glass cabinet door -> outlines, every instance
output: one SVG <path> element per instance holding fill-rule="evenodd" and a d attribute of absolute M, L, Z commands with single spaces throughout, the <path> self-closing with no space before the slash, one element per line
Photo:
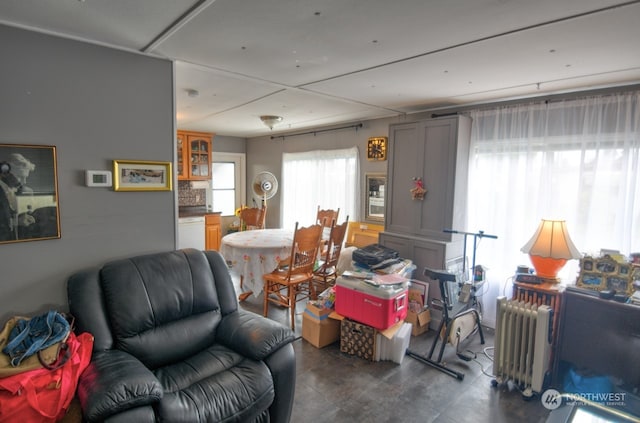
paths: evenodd
<path fill-rule="evenodd" d="M 211 176 L 211 155 L 213 134 L 177 130 L 177 154 L 176 173 L 179 180 L 208 180 Z"/>
<path fill-rule="evenodd" d="M 189 144 L 190 173 L 191 179 L 208 179 L 210 176 L 210 144 L 209 140 L 194 136 L 189 136 Z"/>

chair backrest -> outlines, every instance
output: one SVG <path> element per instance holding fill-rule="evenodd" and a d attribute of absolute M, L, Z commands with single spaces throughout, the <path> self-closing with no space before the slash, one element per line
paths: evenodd
<path fill-rule="evenodd" d="M 290 275 L 302 273 L 311 273 L 317 260 L 318 250 L 321 242 L 322 234 L 322 226 L 318 224 L 299 228 L 296 222 L 290 257 L 288 272 Z"/>
<path fill-rule="evenodd" d="M 265 229 L 266 209 L 266 204 L 261 208 L 248 208 L 242 207 L 240 213 L 240 230 Z"/>
<path fill-rule="evenodd" d="M 118 349 L 133 355 L 150 368 L 156 368 L 193 355 L 215 341 L 216 328 L 222 317 L 237 310 L 237 299 L 232 280 L 225 262 L 218 252 L 187 249 L 177 251 L 161 252 L 112 261 L 99 268 L 80 272 L 70 277 L 68 284 L 69 307 L 74 316 L 78 330 L 92 333 L 95 337 L 94 350 Z"/>
<path fill-rule="evenodd" d="M 334 224 L 331 229 L 327 245 L 328 245 L 325 258 L 325 262 L 324 266 L 329 267 L 336 266 L 338 262 L 345 237 L 348 225 L 348 221 L 349 217 L 348 216 L 343 224 L 338 225 Z"/>
<path fill-rule="evenodd" d="M 338 217 L 340 209 L 339 207 L 337 210 L 327 209 L 321 210 L 319 205 L 317 211 L 316 224 L 323 225 L 326 227 L 330 227 L 333 223 L 338 221 Z"/>

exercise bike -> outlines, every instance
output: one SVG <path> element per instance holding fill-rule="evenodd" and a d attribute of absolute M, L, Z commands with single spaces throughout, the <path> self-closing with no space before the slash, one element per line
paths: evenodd
<path fill-rule="evenodd" d="M 482 344 L 486 343 L 482 332 L 480 308 L 476 295 L 478 278 L 476 274 L 476 257 L 477 239 L 483 237 L 496 239 L 497 236 L 484 234 L 484 232 L 470 233 L 445 229 L 445 232 L 465 235 L 463 261 L 465 264 L 467 236 L 474 236 L 472 267 L 473 273 L 470 283 L 460 279 L 457 275 L 448 271 L 425 268 L 424 275 L 428 278 L 438 282 L 441 298 L 431 300 L 431 307 L 442 312 L 442 317 L 428 355 L 423 355 L 408 349 L 406 354 L 459 380 L 464 380 L 464 373 L 448 368 L 442 360 L 445 346 L 448 342 L 456 347 L 456 354 L 461 360 L 469 361 L 476 357 L 461 349 L 461 343 L 478 332 Z M 441 341 L 437 359 L 432 359 L 439 341 Z M 463 263 L 462 275 L 468 275 L 468 270 Z"/>

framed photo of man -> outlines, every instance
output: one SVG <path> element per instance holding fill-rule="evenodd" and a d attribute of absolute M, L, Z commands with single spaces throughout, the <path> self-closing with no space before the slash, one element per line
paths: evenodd
<path fill-rule="evenodd" d="M 0 244 L 18 242 L 60 238 L 60 225 L 58 195 L 56 150 L 54 146 L 10 144 L 0 144 Z"/>

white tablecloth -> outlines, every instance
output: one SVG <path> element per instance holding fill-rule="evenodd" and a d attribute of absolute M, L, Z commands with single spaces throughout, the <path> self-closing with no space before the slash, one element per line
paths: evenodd
<path fill-rule="evenodd" d="M 230 267 L 231 271 L 237 274 L 242 278 L 243 290 L 252 291 L 254 296 L 259 296 L 263 289 L 263 274 L 269 273 L 276 269 L 278 263 L 289 256 L 291 246 L 293 238 L 293 231 L 285 229 L 265 229 L 232 233 L 222 237 L 220 251 Z"/>

